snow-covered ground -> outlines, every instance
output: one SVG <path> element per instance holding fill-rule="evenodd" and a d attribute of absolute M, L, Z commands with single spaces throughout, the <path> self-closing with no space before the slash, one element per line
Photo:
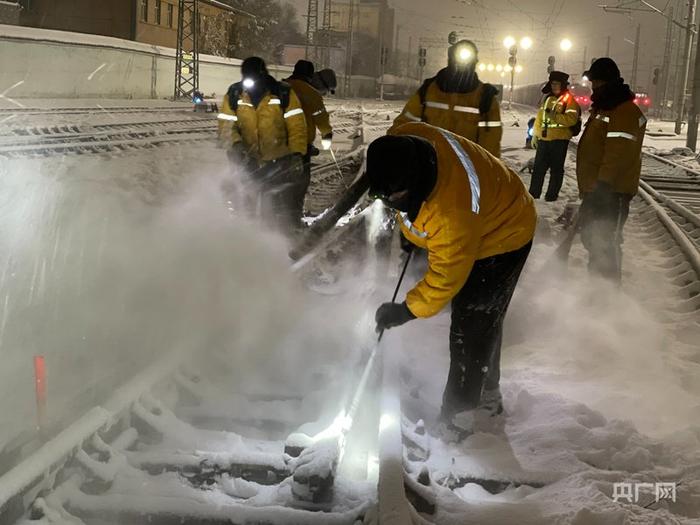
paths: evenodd
<path fill-rule="evenodd" d="M 111 154 L 4 160 L 0 165 L 0 357 L 0 445 L 35 421 L 32 356 L 46 355 L 49 373 L 49 413 L 52 418 L 74 417 L 153 359 L 167 357 L 170 349 L 236 347 L 239 379 L 248 388 L 284 387 L 307 382 L 308 363 L 341 368 L 358 360 L 352 351 L 370 326 L 377 300 L 390 296 L 393 283 L 383 282 L 382 293 L 368 300 L 372 270 L 347 265 L 348 273 L 328 297 L 304 292 L 289 271 L 284 240 L 256 224 L 232 220 L 219 192 L 229 166 L 223 152 L 207 141 Z M 544 524 L 599 525 L 700 524 L 700 314 L 682 301 L 669 250 L 655 242 L 638 216 L 641 205 L 636 204 L 626 230 L 624 281 L 621 289 L 588 279 L 584 250 L 575 243 L 567 271 L 547 265 L 559 228 L 555 221 L 568 201 L 578 198 L 572 180 L 567 180 L 559 203 L 538 202 L 540 222 L 535 246 L 510 309 L 502 362 L 506 415 L 456 446 L 431 438 L 429 467 L 435 484 L 459 475 L 514 480 L 525 484 L 493 496 L 474 483 L 452 491 L 434 484 L 440 496 L 436 524 Z M 428 320 L 414 322 L 388 333 L 386 343 L 396 349 L 401 359 L 405 416 L 425 420 L 429 432 L 438 412 L 448 364 L 448 311 Z M 504 159 L 519 169 L 534 153 L 522 149 L 528 114 L 505 111 Z M 652 483 L 676 482 L 677 498 L 642 508 L 655 500 L 646 487 L 637 504 L 612 501 L 614 483 Z M 365 141 L 380 135 L 400 109 L 400 104 L 363 101 Z M 98 110 L 91 114 L 53 116 L 45 124 L 128 122 L 153 118 Z M 356 102 L 331 104 L 351 126 Z M 19 127 L 41 125 L 45 114 L 19 120 Z M 18 127 L 17 116 L 4 124 L 0 114 L 0 126 Z M 401 293 L 419 277 L 414 271 Z M 138 106 L 135 100 L 112 105 Z"/>

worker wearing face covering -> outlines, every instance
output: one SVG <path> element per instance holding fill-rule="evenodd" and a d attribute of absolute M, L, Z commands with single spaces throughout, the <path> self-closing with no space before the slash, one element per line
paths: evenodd
<path fill-rule="evenodd" d="M 416 318 L 428 318 L 438 313 L 451 302 L 450 352 L 451 363 L 443 400 L 441 418 L 444 424 L 469 434 L 475 409 L 483 409 L 492 415 L 502 411 L 499 386 L 500 370 L 500 351 L 504 317 L 522 269 L 530 251 L 536 220 L 534 203 L 519 177 L 504 164 L 475 143 L 444 130 L 424 123 L 411 123 L 396 127 L 388 135 L 371 142 L 367 154 L 367 173 L 370 183 L 370 195 L 399 211 L 397 219 L 407 240 L 428 251 L 428 269 L 422 280 L 406 295 L 405 302 L 381 304 L 376 314 L 377 330 L 396 327 Z"/>
<path fill-rule="evenodd" d="M 303 168 L 303 157 L 307 151 L 307 132 L 304 114 L 298 97 L 287 83 L 276 81 L 268 72 L 264 61 L 256 56 L 244 60 L 241 69 L 243 80 L 231 86 L 225 97 L 219 119 L 219 138 L 229 150 L 229 156 L 238 165 L 244 166 L 250 174 L 250 187 L 255 192 L 257 212 L 269 222 L 285 231 L 291 231 L 299 227 L 302 215 L 303 197 L 300 205 L 298 197 L 299 187 L 304 185 Z"/>
<path fill-rule="evenodd" d="M 647 120 L 634 101 L 635 96 L 620 74 L 619 68 L 612 59 L 605 57 L 596 60 L 584 74 L 590 81 L 593 89 L 591 112 L 579 143 L 577 154 L 577 177 L 579 190 L 582 200 L 580 211 L 581 240 L 589 253 L 589 272 L 620 283 L 622 258 L 622 231 L 628 216 L 630 201 L 637 192 L 641 170 L 641 150 L 645 133 Z"/>
<path fill-rule="evenodd" d="M 502 129 L 498 91 L 494 86 L 480 81 L 476 69 L 478 61 L 478 50 L 474 43 L 468 40 L 462 40 L 448 48 L 448 66 L 438 72 L 435 77 L 427 79 L 407 103 L 402 112 L 395 120 L 392 129 L 407 122 L 425 122 L 452 132 L 480 145 L 496 157 L 500 156 Z"/>

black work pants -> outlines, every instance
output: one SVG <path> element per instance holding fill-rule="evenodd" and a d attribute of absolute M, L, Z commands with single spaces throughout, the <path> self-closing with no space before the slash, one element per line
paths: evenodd
<path fill-rule="evenodd" d="M 493 390 L 499 386 L 500 376 L 500 357 L 504 318 L 519 278 L 532 246 L 530 242 L 518 250 L 476 261 L 466 283 L 453 300 L 450 333 L 450 367 L 442 405 L 442 418 L 448 422 L 456 413 L 477 408 L 484 389 Z"/>
<path fill-rule="evenodd" d="M 291 155 L 280 159 L 266 163 L 263 167 L 251 174 L 251 178 L 256 186 L 256 196 L 257 200 L 256 211 L 258 216 L 271 227 L 275 227 L 286 233 L 294 233 L 300 227 L 303 208 L 303 203 L 308 183 L 305 179 L 304 169 L 301 159 Z"/>
<path fill-rule="evenodd" d="M 598 191 L 584 194 L 580 209 L 581 239 L 582 243 L 589 253 L 589 259 L 588 268 L 590 273 L 620 283 L 621 277 L 623 231 L 624 225 L 628 217 L 631 196 L 626 194 L 607 191 Z"/>
<path fill-rule="evenodd" d="M 550 177 L 547 191 L 545 197 L 546 201 L 553 201 L 557 200 L 563 182 L 564 174 L 564 166 L 568 148 L 569 140 L 538 140 L 534 166 L 529 189 L 530 194 L 535 198 L 540 198 L 543 186 L 545 175 L 549 168 L 550 173 Z"/>

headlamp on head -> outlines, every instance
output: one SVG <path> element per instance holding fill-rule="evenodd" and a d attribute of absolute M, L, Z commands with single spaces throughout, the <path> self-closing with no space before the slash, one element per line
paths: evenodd
<path fill-rule="evenodd" d="M 457 51 L 457 57 L 460 62 L 465 63 L 472 61 L 474 54 L 472 49 L 468 46 L 460 46 Z"/>
<path fill-rule="evenodd" d="M 250 89 L 255 86 L 255 81 L 251 78 L 244 78 L 242 84 L 245 89 Z"/>

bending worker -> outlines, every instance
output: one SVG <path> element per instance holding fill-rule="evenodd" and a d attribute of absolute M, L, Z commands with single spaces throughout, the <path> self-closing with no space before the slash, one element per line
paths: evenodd
<path fill-rule="evenodd" d="M 591 113 L 579 143 L 577 154 L 577 175 L 579 191 L 582 196 L 580 212 L 581 236 L 582 242 L 589 253 L 589 272 L 616 281 L 621 281 L 622 245 L 622 231 L 628 216 L 630 201 L 638 190 L 641 167 L 641 150 L 646 128 L 646 119 L 634 101 L 635 95 L 621 77 L 619 68 L 611 58 L 601 58 L 596 60 L 584 74 L 591 82 L 593 88 Z"/>
<path fill-rule="evenodd" d="M 276 80 L 269 75 L 264 61 L 256 56 L 244 60 L 241 69 L 243 80 L 231 86 L 225 96 L 222 111 L 219 115 L 220 138 L 228 144 L 230 158 L 249 172 L 249 180 L 257 211 L 269 222 L 284 231 L 291 232 L 300 227 L 303 209 L 303 196 L 309 183 L 304 183 L 303 158 L 307 151 L 307 132 L 304 114 L 298 97 L 288 84 Z"/>
<path fill-rule="evenodd" d="M 452 132 L 480 145 L 496 157 L 500 157 L 502 126 L 499 103 L 497 97 L 498 91 L 494 86 L 481 82 L 476 71 L 478 60 L 478 49 L 470 40 L 462 40 L 448 48 L 448 66 L 439 71 L 435 77 L 427 79 L 407 103 L 402 112 L 395 120 L 391 129 L 408 122 L 425 122 Z"/>
<path fill-rule="evenodd" d="M 551 71 L 547 85 L 543 87 L 542 92 L 546 95 L 537 115 L 534 126 L 534 134 L 537 148 L 529 192 L 536 199 L 540 198 L 546 172 L 550 169 L 550 177 L 547 191 L 544 197 L 546 201 L 556 201 L 562 186 L 564 175 L 564 167 L 570 139 L 580 132 L 580 107 L 568 90 L 568 85 L 569 74 L 557 71 Z"/>
<path fill-rule="evenodd" d="M 296 64 L 292 75 L 286 80 L 291 86 L 299 98 L 305 116 L 307 127 L 307 150 L 304 157 L 304 182 L 306 186 L 300 196 L 303 206 L 303 199 L 310 182 L 311 174 L 311 157 L 318 154 L 319 150 L 314 145 L 317 128 L 321 134 L 323 150 L 330 150 L 332 143 L 333 134 L 328 113 L 325 107 L 322 96 L 311 84 L 314 73 L 314 66 L 312 62 L 305 60 L 299 60 Z"/>
<path fill-rule="evenodd" d="M 450 369 L 443 397 L 441 422 L 460 437 L 471 433 L 475 409 L 482 409 L 492 416 L 502 411 L 500 389 L 500 351 L 504 316 L 530 250 L 536 222 L 534 202 L 518 176 L 500 161 L 473 142 L 428 124 L 414 123 L 402 125 L 370 144 L 367 155 L 367 173 L 370 183 L 370 195 L 382 199 L 386 205 L 398 210 L 402 233 L 410 242 L 428 251 L 428 269 L 422 280 L 408 293 L 403 303 L 383 303 L 376 312 L 377 330 L 396 327 L 413 319 L 432 317 L 452 301 L 450 335 Z"/>

